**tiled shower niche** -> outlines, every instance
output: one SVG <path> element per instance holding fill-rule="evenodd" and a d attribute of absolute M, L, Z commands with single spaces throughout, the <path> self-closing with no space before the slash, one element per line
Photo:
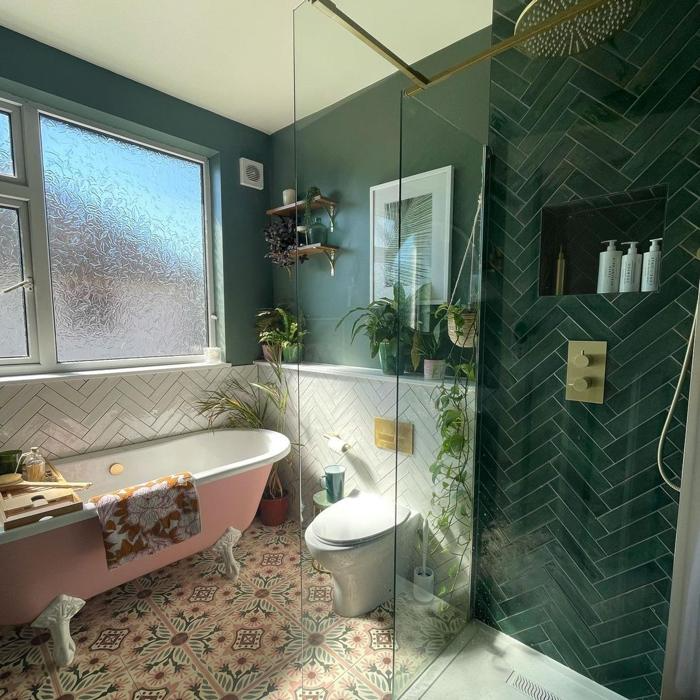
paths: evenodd
<path fill-rule="evenodd" d="M 605 250 L 607 240 L 615 240 L 617 249 L 626 252 L 628 248 L 621 244 L 631 241 L 637 242 L 637 251 L 641 255 L 648 251 L 652 238 L 663 238 L 664 232 L 668 188 L 664 185 L 625 192 L 599 196 L 544 207 L 542 211 L 542 226 L 540 250 L 539 292 L 541 296 L 594 294 L 597 290 L 599 254 Z"/>

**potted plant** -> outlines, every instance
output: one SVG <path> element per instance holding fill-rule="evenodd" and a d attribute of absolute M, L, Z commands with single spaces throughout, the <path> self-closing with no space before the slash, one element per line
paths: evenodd
<path fill-rule="evenodd" d="M 234 377 L 224 388 L 210 393 L 208 397 L 197 404 L 201 413 L 207 417 L 211 427 L 222 418 L 226 427 L 259 429 L 267 426 L 271 407 L 275 410 L 276 428 L 280 432 L 284 426 L 284 420 L 289 399 L 289 389 L 284 372 L 279 362 L 269 362 L 273 376 L 272 381 L 245 383 Z M 260 504 L 260 519 L 264 525 L 277 526 L 286 521 L 289 509 L 289 496 L 283 486 L 279 473 L 280 461 L 272 466 Z"/>
<path fill-rule="evenodd" d="M 259 311 L 256 315 L 255 326 L 261 346 L 263 357 L 266 361 L 270 362 L 274 361 L 281 352 L 281 347 L 278 345 L 270 344 L 270 332 L 280 330 L 282 326 L 282 320 L 278 312 L 277 308 L 270 308 Z"/>
<path fill-rule="evenodd" d="M 471 306 L 462 304 L 458 301 L 454 303 L 443 304 L 439 306 L 436 312 L 436 318 L 441 319 L 447 319 L 448 335 L 453 344 L 462 348 L 473 347 L 475 342 L 477 326 L 477 314 L 475 309 Z"/>
<path fill-rule="evenodd" d="M 312 216 L 312 204 L 314 200 L 317 197 L 321 196 L 321 192 L 318 187 L 312 186 L 307 191 L 304 200 L 303 225 L 303 229 L 306 239 L 307 244 L 310 243 L 309 236 L 310 229 L 313 223 Z"/>
<path fill-rule="evenodd" d="M 268 247 L 268 252 L 265 257 L 271 260 L 274 264 L 286 269 L 291 277 L 291 271 L 297 259 L 302 264 L 309 256 L 297 256 L 298 247 L 296 217 L 291 217 L 282 217 L 273 219 L 264 230 L 264 234 Z"/>
<path fill-rule="evenodd" d="M 442 323 L 438 320 L 431 332 L 416 332 L 414 339 L 414 346 L 412 350 L 412 358 L 414 371 L 418 369 L 421 357 L 423 359 L 423 370 L 424 378 L 430 380 L 440 380 L 444 378 L 447 364 L 445 359 L 439 359 L 442 336 Z"/>
<path fill-rule="evenodd" d="M 273 311 L 275 321 L 259 334 L 259 339 L 262 344 L 272 348 L 280 348 L 283 361 L 287 363 L 296 363 L 301 360 L 303 350 L 302 339 L 308 332 L 302 329 L 300 321 L 290 312 L 282 307 L 276 307 Z M 272 362 L 274 358 L 267 357 L 268 362 Z"/>
<path fill-rule="evenodd" d="M 408 325 L 408 312 L 411 302 L 400 285 L 396 284 L 393 289 L 393 300 L 385 297 L 376 300 L 364 307 L 357 307 L 349 311 L 336 325 L 336 331 L 350 315 L 359 314 L 353 323 L 351 331 L 351 343 L 361 333 L 365 334 L 369 341 L 371 358 L 379 357 L 381 367 L 384 374 L 403 374 L 415 333 Z"/>

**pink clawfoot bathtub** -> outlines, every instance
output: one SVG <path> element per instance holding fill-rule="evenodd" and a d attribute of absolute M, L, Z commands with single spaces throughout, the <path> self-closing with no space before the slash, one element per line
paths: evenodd
<path fill-rule="evenodd" d="M 0 625 L 30 623 L 51 604 L 65 606 L 66 597 L 86 599 L 218 543 L 217 547 L 224 557 L 225 569 L 229 575 L 236 572 L 230 549 L 237 539 L 235 531 L 245 531 L 253 520 L 272 464 L 289 454 L 290 442 L 284 435 L 268 430 L 216 430 L 151 441 L 119 449 L 86 454 L 54 461 L 55 465 L 69 481 L 92 481 L 94 486 L 80 494 L 85 502 L 92 496 L 185 470 L 193 473 L 200 500 L 202 530 L 199 535 L 154 554 L 113 569 L 107 567 L 100 526 L 94 509 L 87 509 L 0 533 Z M 122 463 L 124 471 L 115 477 L 110 473 L 109 466 Z"/>

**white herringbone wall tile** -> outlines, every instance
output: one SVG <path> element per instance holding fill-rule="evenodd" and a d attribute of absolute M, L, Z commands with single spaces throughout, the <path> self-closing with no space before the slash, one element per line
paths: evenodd
<path fill-rule="evenodd" d="M 46 383 L 35 382 L 0 385 L 0 449 L 26 449 L 37 445 L 48 458 L 58 458 L 205 429 L 208 421 L 197 412 L 196 403 L 210 391 L 224 386 L 231 377 L 254 381 L 257 377 L 257 369 L 253 365 L 231 368 L 203 369 L 85 379 L 53 380 Z"/>
<path fill-rule="evenodd" d="M 396 498 L 414 512 L 426 513 L 430 507 L 433 486 L 429 470 L 440 445 L 430 385 L 400 384 L 398 394 L 399 419 L 414 424 L 414 454 L 396 456 L 393 450 L 382 450 L 374 446 L 374 417 L 395 418 L 398 393 L 394 382 L 353 377 L 300 374 L 298 385 L 296 374 L 290 373 L 288 377 L 290 401 L 284 432 L 298 445 L 291 461 L 283 466 L 280 473 L 293 498 L 291 513 L 310 521 L 313 494 L 320 489 L 319 480 L 325 465 L 336 463 L 341 457 L 328 449 L 324 433 L 337 433 L 353 447 L 341 461 L 347 468 L 346 493 L 355 488 Z M 234 376 L 247 381 L 266 380 L 265 371 L 251 365 L 232 368 L 192 370 L 76 380 L 58 380 L 0 385 L 0 449 L 26 449 L 36 445 L 51 459 L 205 429 L 208 422 L 197 412 L 196 403 L 210 391 L 223 387 Z M 445 572 L 452 558 L 436 556 L 432 564 L 441 572 Z M 465 600 L 468 596 L 469 566 L 463 572 Z"/>
<path fill-rule="evenodd" d="M 293 453 L 292 479 L 288 482 L 293 496 L 293 509 L 297 513 L 301 500 L 303 521 L 308 524 L 313 517 L 312 497 L 320 488 L 320 480 L 324 467 L 338 462 L 346 466 L 346 494 L 355 488 L 384 495 L 391 499 L 395 497 L 414 512 L 424 514 L 430 509 L 433 487 L 429 467 L 435 459 L 440 443 L 436 422 L 437 415 L 432 396 L 433 385 L 400 383 L 398 393 L 398 418 L 414 425 L 414 451 L 413 455 L 395 454 L 393 450 L 378 449 L 374 444 L 374 420 L 376 416 L 393 419 L 397 411 L 397 391 L 395 382 L 346 376 L 310 374 L 299 374 L 299 401 L 292 401 L 288 412 L 285 431 L 289 436 L 299 434 L 299 450 Z M 458 582 L 459 593 L 452 602 L 465 603 L 469 600 L 469 585 L 471 573 L 471 555 L 465 558 Z M 343 457 L 330 451 L 323 434 L 338 433 L 353 448 Z M 437 569 L 439 579 L 446 580 L 449 567 L 455 563 L 454 553 L 433 556 L 431 563 Z M 296 387 L 296 373 L 291 373 L 290 385 Z M 261 370 L 261 381 L 267 377 L 266 372 Z M 470 459 L 469 469 L 473 476 L 473 463 Z M 470 411 L 474 414 L 473 402 Z"/>

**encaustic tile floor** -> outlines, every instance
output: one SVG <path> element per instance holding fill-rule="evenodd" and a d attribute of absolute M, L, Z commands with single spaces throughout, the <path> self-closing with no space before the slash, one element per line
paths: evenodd
<path fill-rule="evenodd" d="M 363 617 L 348 619 L 333 614 L 331 576 L 316 570 L 308 556 L 299 552 L 299 529 L 293 522 L 276 529 L 254 524 L 244 534 L 235 551 L 242 566 L 239 579 L 233 584 L 222 577 L 223 566 L 210 549 L 93 598 L 73 620 L 71 628 L 78 647 L 73 664 L 57 670 L 51 661 L 49 635 L 28 626 L 0 629 L 0 699 L 75 700 L 119 699 L 140 700 L 388 700 L 423 668 L 456 632 L 456 620 L 426 611 L 419 625 L 410 626 L 394 663 L 394 623 L 390 605 L 382 606 Z"/>

